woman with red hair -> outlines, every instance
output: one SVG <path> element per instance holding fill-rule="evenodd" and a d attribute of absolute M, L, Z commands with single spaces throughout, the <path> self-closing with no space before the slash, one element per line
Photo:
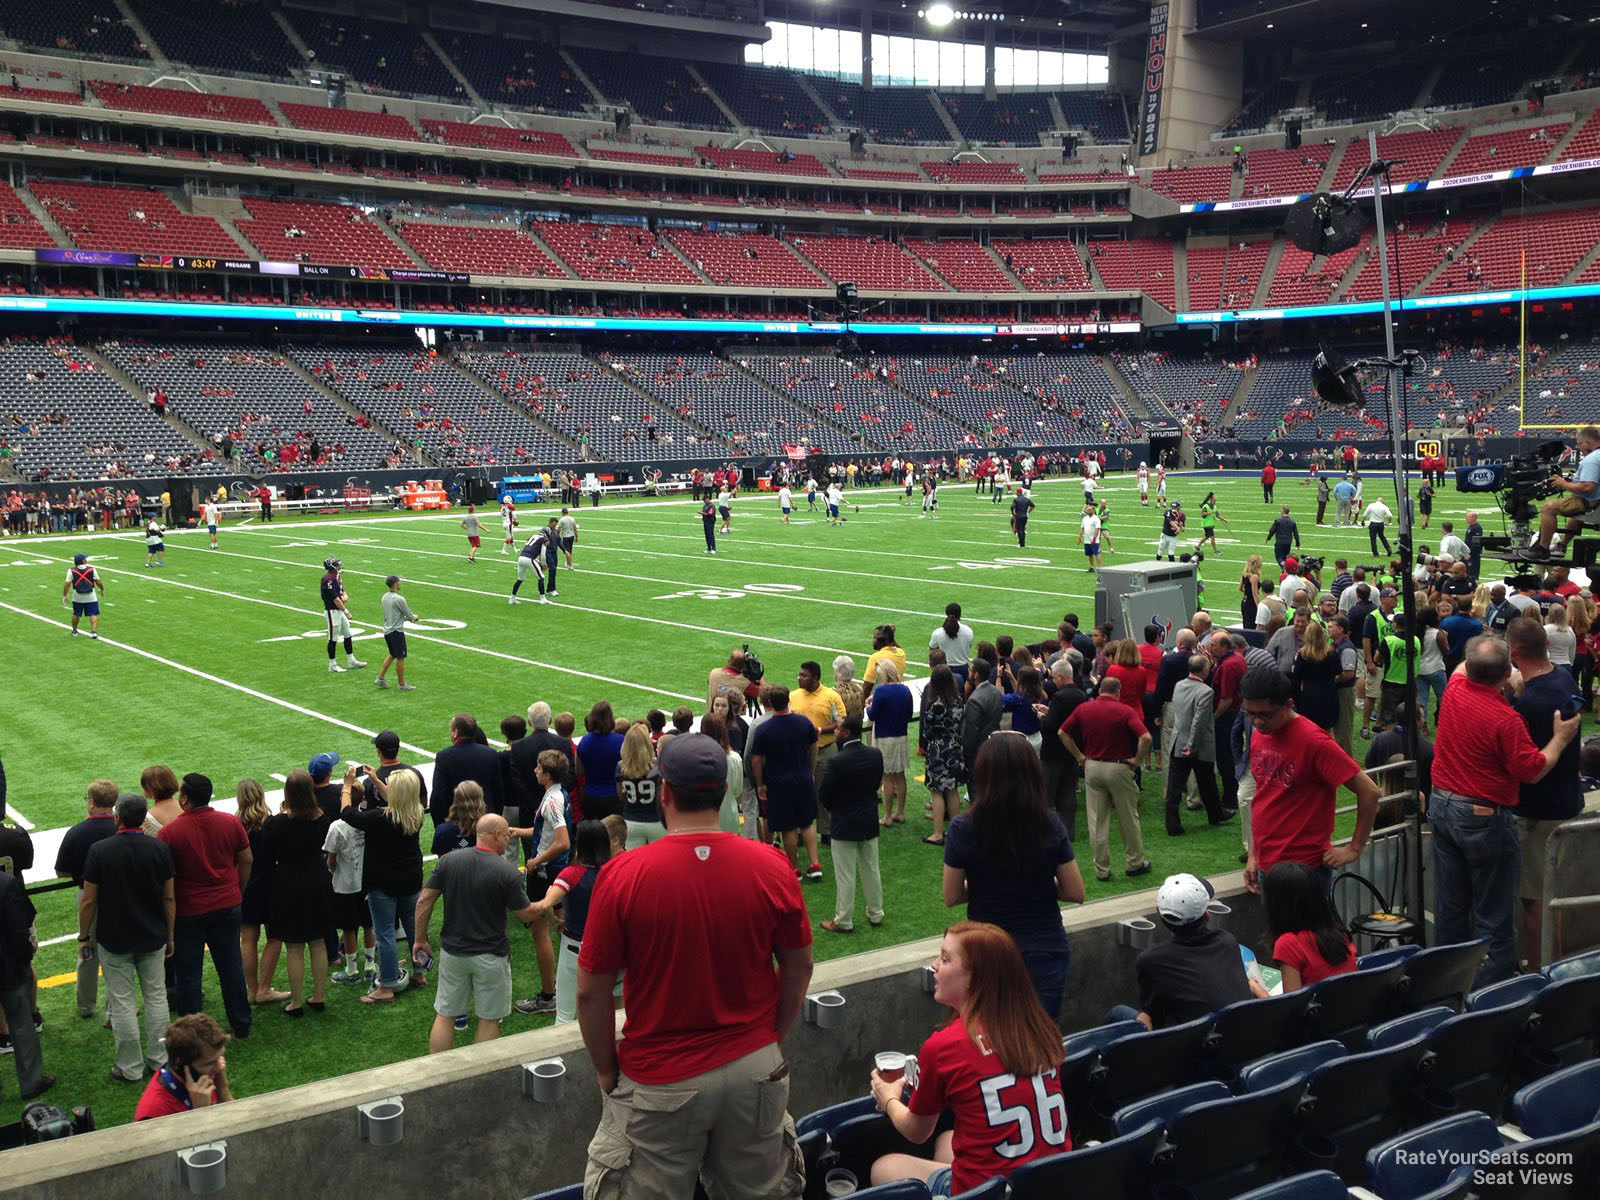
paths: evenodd
<path fill-rule="evenodd" d="M 1026 1162 L 1072 1149 L 1058 1069 L 1063 1057 L 1060 1031 L 1038 1000 L 1020 953 L 1009 935 L 997 925 L 965 920 L 948 928 L 934 964 L 935 1000 L 953 1010 L 951 1022 L 926 1040 L 917 1058 L 917 1078 L 908 1104 L 901 1099 L 902 1082 L 885 1080 L 875 1069 L 871 1083 L 873 1098 L 900 1134 L 916 1144 L 929 1140 L 945 1108 L 954 1111 L 954 1130 L 939 1136 L 930 1159 L 895 1153 L 876 1160 L 870 1178 L 874 1185 L 905 1179 L 924 1180 L 935 1195 L 952 1195 L 979 1186 L 991 1177 L 1008 1174 Z"/>

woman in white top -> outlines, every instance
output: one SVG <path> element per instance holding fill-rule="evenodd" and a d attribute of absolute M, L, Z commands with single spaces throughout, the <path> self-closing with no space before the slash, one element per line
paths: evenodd
<path fill-rule="evenodd" d="M 930 637 L 929 648 L 941 650 L 945 656 L 945 661 L 963 688 L 967 677 L 971 651 L 975 636 L 971 627 L 961 622 L 961 607 L 957 602 L 947 605 L 945 622 L 933 631 Z"/>
<path fill-rule="evenodd" d="M 1552 664 L 1571 668 L 1576 654 L 1577 638 L 1570 625 L 1566 607 L 1552 603 L 1544 626 L 1547 635 L 1548 657 Z"/>

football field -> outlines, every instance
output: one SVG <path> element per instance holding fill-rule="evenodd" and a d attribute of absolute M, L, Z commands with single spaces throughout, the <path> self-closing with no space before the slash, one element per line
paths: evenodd
<path fill-rule="evenodd" d="M 371 735 L 390 728 L 401 736 L 403 760 L 424 765 L 447 742 L 450 714 L 469 710 L 493 738 L 501 718 L 542 699 L 581 718 L 602 697 L 624 718 L 685 704 L 702 713 L 707 672 L 743 642 L 764 661 L 767 679 L 793 685 L 799 663 L 850 654 L 864 668 L 876 624 L 895 623 L 916 677 L 923 676 L 928 635 L 953 599 L 983 641 L 1008 632 L 1020 643 L 1050 638 L 1064 612 L 1093 624 L 1093 579 L 1075 542 L 1082 502 L 1076 480 L 1041 483 L 1024 550 L 1009 530 L 1009 508 L 956 483 L 941 488 L 937 520 L 890 487 L 851 490 L 842 526 L 800 504 L 791 525 L 781 525 L 775 497 L 751 492 L 735 501 L 732 532 L 707 556 L 696 506 L 686 498 L 619 501 L 581 510 L 575 572 L 559 571 L 557 601 L 541 606 L 531 578 L 518 605 L 508 605 L 516 558 L 500 554 L 499 519 L 490 507 L 479 561 L 469 564 L 460 514 L 320 517 L 225 523 L 214 551 L 202 531 L 170 534 L 165 568 L 146 568 L 141 532 L 7 539 L 0 547 L 0 617 L 12 683 L 1 743 L 13 819 L 31 826 L 41 852 L 29 884 L 49 878 L 60 830 L 82 817 L 85 784 L 103 776 L 135 791 L 140 770 L 155 762 L 212 776 L 221 800 L 246 776 L 273 790 L 282 776 L 324 750 L 361 763 L 375 761 Z M 330 989 L 328 1012 L 292 1023 L 274 1010 L 258 1009 L 257 1035 L 230 1053 L 236 1091 L 244 1095 L 424 1053 L 432 998 L 414 994 L 374 1012 L 356 1004 L 359 988 Z M 73 1012 L 73 893 L 38 896 L 45 1068 L 61 1077 L 56 1103 L 93 1103 L 102 1125 L 130 1118 L 135 1089 L 107 1082 L 111 1034 Z M 818 933 L 820 959 L 935 934 L 955 916 L 939 902 L 939 849 L 923 845 L 925 788 L 912 783 L 907 825 L 885 830 L 881 842 L 887 921 L 847 937 Z M 1218 623 L 1237 623 L 1239 570 L 1248 554 L 1261 551 L 1272 516 L 1253 477 L 1172 476 L 1168 490 L 1192 514 L 1186 544 L 1198 541 L 1200 498 L 1214 488 L 1225 520 L 1201 570 Z M 1161 833 L 1159 776 L 1146 774 L 1144 811 L 1152 878 L 1125 880 L 1113 833 L 1114 880 L 1100 885 L 1085 866 L 1090 900 L 1154 884 L 1173 870 L 1237 870 L 1238 827 L 1196 828 L 1175 842 Z M 365 669 L 329 674 L 318 580 L 326 557 L 340 557 Z M 1160 509 L 1140 507 L 1132 476 L 1113 475 L 1101 491 L 1111 504 L 1109 565 L 1153 556 Z M 378 598 L 392 572 L 421 620 L 410 636 L 409 693 L 372 686 L 383 655 Z M 1308 552 L 1369 563 L 1366 531 L 1314 527 L 1315 489 L 1285 474 L 1276 501 L 1291 505 Z M 70 638 L 60 591 L 72 554 L 86 552 L 106 583 L 100 639 Z M 519 996 L 533 990 L 532 948 L 519 936 L 512 952 Z M 1432 544 L 1441 516 L 1460 518 L 1467 498 L 1443 492 L 1420 542 Z M 805 891 L 814 922 L 833 914 L 832 876 Z M 521 506 L 517 547 L 557 506 Z M 4 1083 L 0 1121 L 16 1119 L 15 1087 Z M 550 1020 L 512 1015 L 507 1033 Z M 1088 858 L 1086 822 L 1079 820 L 1078 856 Z M 206 999 L 219 1018 L 221 1004 L 212 980 Z M 1383 491 L 1383 476 L 1367 479 L 1368 498 Z M 1485 505 L 1485 528 L 1500 525 Z"/>

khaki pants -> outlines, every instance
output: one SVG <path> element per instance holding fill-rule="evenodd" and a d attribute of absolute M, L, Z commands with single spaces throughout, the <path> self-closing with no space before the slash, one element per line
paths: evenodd
<path fill-rule="evenodd" d="M 1132 768 L 1121 762 L 1090 760 L 1085 765 L 1086 804 L 1093 863 L 1097 877 L 1105 878 L 1110 875 L 1109 822 L 1114 813 L 1124 846 L 1126 870 L 1136 869 L 1146 863 L 1139 816 L 1140 795 Z"/>
<path fill-rule="evenodd" d="M 156 1068 L 166 1063 L 166 1053 L 161 1040 L 165 1037 L 169 1019 L 164 967 L 165 948 L 143 953 L 116 954 L 101 947 L 98 958 L 105 977 L 109 1013 L 113 1026 L 116 1068 L 127 1078 L 137 1080 L 142 1076 L 146 1065 L 151 1063 Z M 141 1049 L 137 1007 L 143 1002 L 146 1047 Z"/>
<path fill-rule="evenodd" d="M 1252 849 L 1251 830 L 1251 812 L 1253 800 L 1256 790 L 1256 781 L 1248 770 L 1238 779 L 1238 808 L 1241 820 L 1241 835 L 1244 849 L 1247 853 Z"/>
<path fill-rule="evenodd" d="M 632 1197 L 689 1198 L 703 1172 L 710 1197 L 729 1200 L 800 1200 L 805 1190 L 804 1162 L 787 1109 L 789 1090 L 788 1076 L 773 1078 L 785 1061 L 776 1042 L 707 1073 L 668 1085 L 640 1085 L 622 1075 L 613 1091 L 603 1098 L 601 1121 L 590 1144 L 584 1187 L 584 1200 L 625 1200 Z"/>
<path fill-rule="evenodd" d="M 1340 687 L 1337 691 L 1339 702 L 1339 712 L 1332 732 L 1336 742 L 1349 754 L 1353 754 L 1352 745 L 1353 723 L 1355 704 L 1354 687 Z"/>
<path fill-rule="evenodd" d="M 841 929 L 852 929 L 857 874 L 859 873 L 866 902 L 867 919 L 873 925 L 881 924 L 884 916 L 882 883 L 879 865 L 879 839 L 875 837 L 864 841 L 848 841 L 837 838 L 831 844 L 836 893 L 834 924 Z"/>

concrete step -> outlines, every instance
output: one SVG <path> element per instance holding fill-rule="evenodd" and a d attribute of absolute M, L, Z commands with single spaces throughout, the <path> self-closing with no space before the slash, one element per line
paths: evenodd
<path fill-rule="evenodd" d="M 380 433 L 391 442 L 410 447 L 422 466 L 439 467 L 443 464 L 414 446 L 413 439 L 402 435 L 370 413 L 362 409 L 303 366 L 290 355 L 284 354 L 283 358 L 290 370 L 352 419 L 364 419 L 374 431 Z"/>
<path fill-rule="evenodd" d="M 580 457 L 580 450 L 575 441 L 526 407 L 514 401 L 479 375 L 470 367 L 461 362 L 452 355 L 448 359 L 450 366 L 489 397 L 514 413 L 520 418 L 526 420 L 570 450 L 574 458 Z"/>

